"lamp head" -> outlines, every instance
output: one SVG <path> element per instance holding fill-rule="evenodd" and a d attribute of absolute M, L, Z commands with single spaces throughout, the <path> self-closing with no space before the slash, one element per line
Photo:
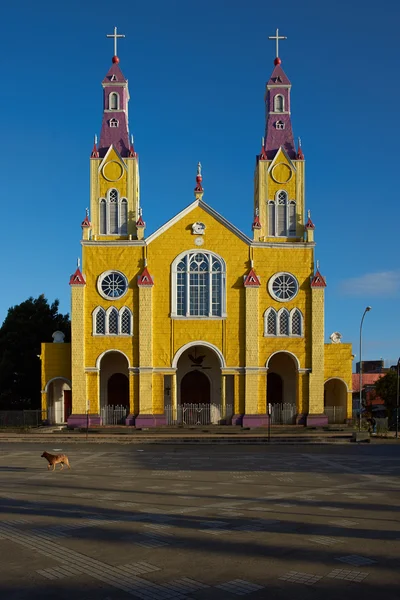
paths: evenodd
<path fill-rule="evenodd" d="M 373 308 L 371 306 L 367 306 L 365 310 L 367 311 L 367 312 L 371 310 Z"/>

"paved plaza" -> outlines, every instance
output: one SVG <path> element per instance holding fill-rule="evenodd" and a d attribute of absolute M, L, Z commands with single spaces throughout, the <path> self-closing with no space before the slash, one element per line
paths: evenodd
<path fill-rule="evenodd" d="M 397 600 L 400 596 L 400 447 L 395 445 L 270 447 L 264 446 L 150 446 L 79 443 L 45 448 L 34 443 L 0 443 L 0 597 L 5 600 L 45 599 L 108 600 L 135 598 L 146 600 L 204 599 L 233 600 L 243 596 L 249 599 L 369 599 L 384 594 L 386 600 Z M 48 472 L 45 459 L 40 457 L 43 450 L 68 453 L 73 470 Z"/>

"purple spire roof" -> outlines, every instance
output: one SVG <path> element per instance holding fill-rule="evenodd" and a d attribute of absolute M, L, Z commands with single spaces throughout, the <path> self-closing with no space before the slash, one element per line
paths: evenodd
<path fill-rule="evenodd" d="M 296 153 L 292 128 L 290 112 L 290 94 L 291 84 L 279 62 L 275 67 L 266 85 L 266 92 L 265 97 L 267 118 L 266 119 L 265 142 L 265 151 L 268 160 L 272 160 L 281 146 L 283 147 L 290 159 L 296 159 Z"/>
<path fill-rule="evenodd" d="M 103 114 L 102 125 L 98 149 L 99 157 L 104 157 L 112 144 L 122 157 L 130 157 L 130 146 L 128 124 L 128 107 L 129 97 L 128 82 L 125 78 L 117 62 L 113 63 L 102 82 L 103 91 Z"/>

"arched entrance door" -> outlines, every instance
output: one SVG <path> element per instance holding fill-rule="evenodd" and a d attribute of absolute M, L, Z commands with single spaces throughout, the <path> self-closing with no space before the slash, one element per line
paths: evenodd
<path fill-rule="evenodd" d="M 121 373 L 115 373 L 108 378 L 107 389 L 108 405 L 129 407 L 129 379 L 125 374 Z"/>
<path fill-rule="evenodd" d="M 47 419 L 50 424 L 59 424 L 67 422 L 67 420 L 72 411 L 72 406 L 71 387 L 70 382 L 63 378 L 55 378 L 47 384 Z"/>
<path fill-rule="evenodd" d="M 341 379 L 333 378 L 325 382 L 324 387 L 324 411 L 328 418 L 328 423 L 344 423 L 347 416 L 347 386 Z"/>
<path fill-rule="evenodd" d="M 196 370 L 188 372 L 182 379 L 181 384 L 181 404 L 208 404 L 211 402 L 210 387 L 210 382 L 207 376 L 199 371 Z"/>
<path fill-rule="evenodd" d="M 267 374 L 267 402 L 270 404 L 283 403 L 283 385 L 282 378 L 279 374 L 271 372 Z"/>

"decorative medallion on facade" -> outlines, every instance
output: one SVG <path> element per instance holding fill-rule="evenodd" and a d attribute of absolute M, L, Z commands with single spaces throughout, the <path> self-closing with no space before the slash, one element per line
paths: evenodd
<path fill-rule="evenodd" d="M 102 172 L 103 176 L 107 181 L 114 182 L 119 181 L 123 175 L 123 167 L 118 161 L 112 160 L 105 164 L 102 168 Z"/>
<path fill-rule="evenodd" d="M 299 288 L 297 279 L 291 274 L 286 272 L 280 272 L 271 277 L 268 283 L 268 290 L 271 296 L 278 301 L 283 302 L 291 300 L 297 295 Z"/>
<path fill-rule="evenodd" d="M 109 300 L 117 298 L 121 298 L 127 291 L 128 287 L 128 283 L 127 279 L 123 273 L 116 271 L 107 271 L 102 273 L 98 279 L 97 286 L 98 291 L 100 295 L 104 298 Z"/>
<path fill-rule="evenodd" d="M 341 343 L 342 334 L 341 334 L 338 332 L 334 332 L 330 335 L 330 339 L 333 344 L 336 344 Z"/>
<path fill-rule="evenodd" d="M 192 234 L 195 235 L 204 235 L 206 227 L 204 223 L 200 222 L 195 222 L 192 226 Z"/>
<path fill-rule="evenodd" d="M 271 172 L 271 176 L 276 183 L 283 184 L 288 183 L 291 179 L 293 174 L 291 168 L 285 163 L 281 162 L 274 165 Z"/>

